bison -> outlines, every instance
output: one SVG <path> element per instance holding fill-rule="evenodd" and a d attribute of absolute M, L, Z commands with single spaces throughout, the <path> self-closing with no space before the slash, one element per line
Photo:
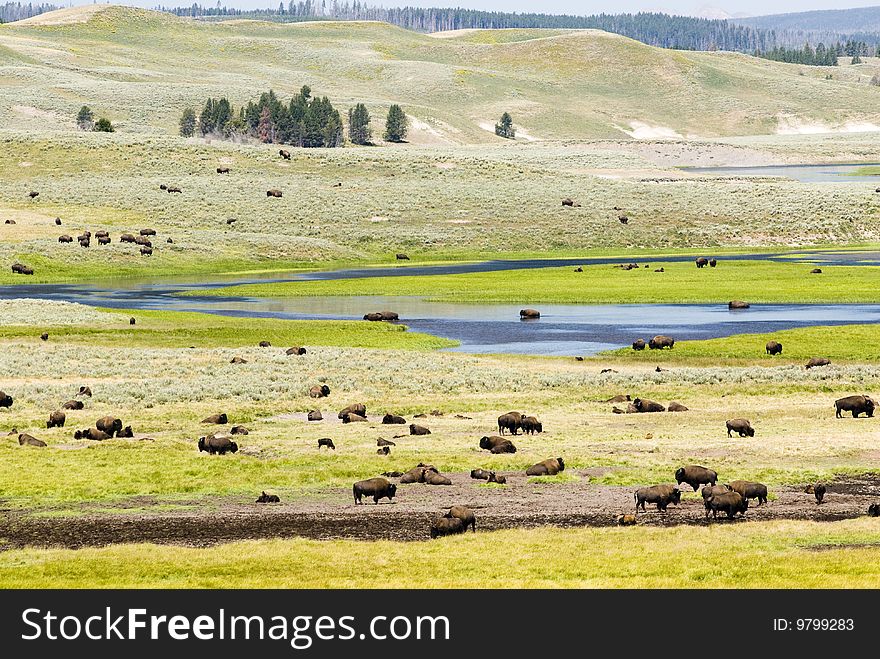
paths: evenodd
<path fill-rule="evenodd" d="M 755 431 L 748 420 L 743 418 L 737 418 L 726 421 L 727 434 L 730 438 L 735 431 L 740 437 L 754 437 Z"/>
<path fill-rule="evenodd" d="M 280 151 L 279 149 L 279 154 L 282 158 L 286 160 L 290 160 L 291 159 L 291 155 L 287 150 L 281 149 Z"/>
<path fill-rule="evenodd" d="M 527 469 L 526 474 L 529 476 L 554 476 L 561 472 L 565 469 L 563 458 L 559 457 L 556 458 L 548 459 L 531 466 Z"/>
<path fill-rule="evenodd" d="M 820 268 L 815 268 L 810 271 L 810 274 L 822 274 L 822 269 Z"/>
<path fill-rule="evenodd" d="M 309 389 L 309 396 L 313 398 L 319 398 L 326 397 L 330 395 L 331 391 L 328 385 L 324 384 L 320 385 L 315 385 Z M 341 416 L 338 418 L 342 418 Z"/>
<path fill-rule="evenodd" d="M 338 412 L 338 419 L 344 419 L 345 415 L 350 414 L 354 414 L 358 415 L 362 417 L 366 417 L 367 412 L 364 404 L 360 403 L 354 403 L 344 408 Z"/>
<path fill-rule="evenodd" d="M 521 320 L 525 320 L 538 319 L 541 315 L 539 311 L 531 308 L 528 308 L 520 310 L 519 315 Z"/>
<path fill-rule="evenodd" d="M 230 172 L 230 168 L 228 167 L 217 167 L 216 169 L 216 173 L 221 174 L 225 174 Z"/>
<path fill-rule="evenodd" d="M 259 347 L 271 347 L 271 342 L 267 341 L 268 340 L 264 340 L 259 342 Z"/>
<path fill-rule="evenodd" d="M 750 308 L 750 303 L 739 300 L 733 300 L 728 303 L 728 310 L 742 310 Z"/>
<path fill-rule="evenodd" d="M 93 394 L 89 386 L 82 385 L 79 389 L 77 396 L 86 396 L 91 398 Z"/>
<path fill-rule="evenodd" d="M 406 419 L 400 416 L 389 413 L 386 413 L 383 417 L 381 423 L 386 425 L 399 424 L 407 424 Z"/>
<path fill-rule="evenodd" d="M 153 251 L 152 247 L 146 246 L 142 246 L 139 251 L 142 256 L 152 256 L 153 252 Z"/>
<path fill-rule="evenodd" d="M 183 192 L 182 191 L 180 187 L 176 186 L 168 186 L 165 190 L 169 193 L 175 193 L 179 194 Z"/>
<path fill-rule="evenodd" d="M 880 516 L 880 503 L 873 503 L 869 505 L 867 512 L 868 516 L 875 517 Z"/>
<path fill-rule="evenodd" d="M 868 417 L 872 417 L 875 407 L 874 401 L 868 395 L 854 395 L 835 400 L 836 414 L 836 418 L 842 418 L 842 411 L 851 411 L 853 418 L 858 418 L 860 414 L 864 414 Z"/>
<path fill-rule="evenodd" d="M 206 424 L 224 425 L 228 423 L 228 418 L 226 413 L 219 413 L 208 416 L 200 422 Z"/>
<path fill-rule="evenodd" d="M 256 503 L 280 503 L 280 498 L 276 495 L 269 495 L 264 490 L 258 498 L 257 497 Z"/>
<path fill-rule="evenodd" d="M 231 436 L 227 434 L 210 434 L 206 436 L 198 439 L 198 448 L 200 452 L 207 452 L 212 455 L 217 454 L 223 455 L 228 452 L 234 453 L 238 451 L 238 447 L 237 443 L 231 440 Z"/>
<path fill-rule="evenodd" d="M 727 485 L 731 490 L 737 492 L 744 500 L 754 499 L 758 499 L 758 507 L 767 502 L 768 489 L 766 485 L 761 483 L 741 480 L 736 480 Z"/>
<path fill-rule="evenodd" d="M 627 402 L 631 400 L 630 394 L 619 394 L 601 402 L 608 403 L 618 403 Z"/>
<path fill-rule="evenodd" d="M 807 369 L 826 366 L 831 364 L 830 360 L 826 358 L 820 358 L 814 357 L 809 360 L 805 367 Z"/>
<path fill-rule="evenodd" d="M 335 450 L 336 448 L 334 442 L 329 438 L 320 438 L 317 443 L 319 451 L 322 447 L 326 447 L 329 449 Z"/>
<path fill-rule="evenodd" d="M 484 449 L 496 454 L 505 453 L 516 453 L 516 448 L 512 442 L 504 437 L 494 436 L 484 436 L 480 441 L 479 445 L 481 449 Z"/>
<path fill-rule="evenodd" d="M 384 310 L 386 311 L 372 312 L 368 313 L 363 316 L 363 320 L 375 322 L 385 321 L 390 322 L 399 320 L 399 315 L 395 312 Z"/>
<path fill-rule="evenodd" d="M 652 338 L 648 343 L 648 347 L 653 350 L 658 350 L 666 348 L 672 349 L 674 346 L 675 340 L 669 336 L 659 335 Z"/>
<path fill-rule="evenodd" d="M 509 412 L 500 416 L 497 419 L 499 434 L 504 435 L 505 430 L 509 430 L 513 435 L 518 435 L 517 431 L 521 426 L 523 414 L 518 412 Z"/>
<path fill-rule="evenodd" d="M 711 268 L 715 268 L 717 265 L 717 260 L 714 258 L 713 258 L 709 260 L 709 265 Z"/>
<path fill-rule="evenodd" d="M 431 431 L 426 427 L 412 423 L 409 426 L 409 431 L 410 435 L 422 436 L 425 435 L 430 435 Z"/>
<path fill-rule="evenodd" d="M 112 438 L 111 434 L 97 428 L 88 428 L 81 431 L 77 430 L 74 434 L 74 439 L 82 439 L 98 441 L 108 440 Z"/>
<path fill-rule="evenodd" d="M 73 410 L 80 410 L 84 408 L 84 404 L 82 401 L 74 400 L 69 400 L 62 405 L 62 409 Z M 0 406 L 2 406 L 2 401 L 0 401 Z"/>
<path fill-rule="evenodd" d="M 632 349 L 637 351 L 641 351 L 645 349 L 647 343 L 642 339 L 640 338 L 632 342 Z"/>
<path fill-rule="evenodd" d="M 120 243 L 136 243 L 136 238 L 133 234 L 127 233 L 123 233 L 120 237 Z"/>
<path fill-rule="evenodd" d="M 491 474 L 493 472 L 479 468 L 480 469 L 471 470 L 470 475 L 471 479 L 488 480 Z"/>
<path fill-rule="evenodd" d="M 230 429 L 230 433 L 234 435 L 249 435 L 249 429 L 244 426 L 240 425 L 235 425 Z"/>
<path fill-rule="evenodd" d="M 669 404 L 666 411 L 673 412 L 684 412 L 689 411 L 689 408 L 677 402 L 674 401 Z"/>
<path fill-rule="evenodd" d="M 805 492 L 809 494 L 814 494 L 816 501 L 817 505 L 823 503 L 824 499 L 827 489 L 825 485 L 821 483 L 808 485 L 805 489 Z"/>
<path fill-rule="evenodd" d="M 399 260 L 410 260 L 410 259 L 407 254 L 401 253 L 397 253 L 396 255 L 396 259 Z"/>
<path fill-rule="evenodd" d="M 367 418 L 358 414 L 352 413 L 351 412 L 344 415 L 342 419 L 343 424 L 353 423 L 360 422 L 366 422 Z"/>
<path fill-rule="evenodd" d="M 616 525 L 621 526 L 629 526 L 637 524 L 637 519 L 635 515 L 631 514 L 621 514 L 616 516 L 615 521 Z"/>
<path fill-rule="evenodd" d="M 697 465 L 689 465 L 684 467 L 680 467 L 675 473 L 675 477 L 678 484 L 686 483 L 691 486 L 693 491 L 696 492 L 700 485 L 707 484 L 715 485 L 717 481 L 717 473 L 713 470 Z"/>
<path fill-rule="evenodd" d="M 50 415 L 46 425 L 47 429 L 55 427 L 64 427 L 66 419 L 66 415 L 60 411 L 53 411 Z"/>
<path fill-rule="evenodd" d="M 452 481 L 447 477 L 442 475 L 435 469 L 426 469 L 424 472 L 424 483 L 428 485 L 441 486 L 445 486 L 452 485 Z"/>
<path fill-rule="evenodd" d="M 235 356 L 230 360 L 230 364 L 245 364 L 249 362 L 245 359 L 239 356 Z"/>
<path fill-rule="evenodd" d="M 775 355 L 782 354 L 783 348 L 782 344 L 776 341 L 772 340 L 767 343 L 765 348 L 767 355 Z"/>
<path fill-rule="evenodd" d="M 58 241 L 60 243 L 72 243 L 73 241 L 73 237 L 67 234 L 59 236 Z"/>
<path fill-rule="evenodd" d="M 666 411 L 666 408 L 660 403 L 646 399 L 635 398 L 632 403 L 633 407 L 640 413 L 653 413 Z"/>
<path fill-rule="evenodd" d="M 377 439 L 377 446 L 381 447 L 388 446 L 396 446 L 396 443 L 390 440 L 387 440 L 381 437 Z"/>
<path fill-rule="evenodd" d="M 696 267 L 701 269 L 707 265 L 708 265 L 709 261 L 704 257 L 700 257 L 695 260 Z"/>
<path fill-rule="evenodd" d="M 657 510 L 664 513 L 670 503 L 677 506 L 680 502 L 681 496 L 681 492 L 677 487 L 667 484 L 663 484 L 638 489 L 634 494 L 635 507 L 637 513 L 640 506 L 644 513 L 646 503 L 656 504 Z"/>
<path fill-rule="evenodd" d="M 266 193 L 267 197 L 272 198 L 282 198 L 283 194 L 281 190 L 275 189 L 269 189 Z"/>
<path fill-rule="evenodd" d="M 469 525 L 475 534 L 476 526 L 475 515 L 471 509 L 465 506 L 455 505 L 443 516 L 450 519 L 459 519 L 462 523 L 466 531 Z"/>
<path fill-rule="evenodd" d="M 111 416 L 106 416 L 97 420 L 95 425 L 97 429 L 102 431 L 112 436 L 113 435 L 121 431 L 123 427 L 123 423 L 121 419 Z"/>
<path fill-rule="evenodd" d="M 18 434 L 18 441 L 20 445 L 25 446 L 46 447 L 47 443 L 30 435 L 26 433 Z"/>
<path fill-rule="evenodd" d="M 711 496 L 704 502 L 705 514 L 707 519 L 711 511 L 713 519 L 717 518 L 717 513 L 720 511 L 725 513 L 729 519 L 733 519 L 736 514 L 744 515 L 748 508 L 748 500 L 736 491 L 731 491 Z"/>
<path fill-rule="evenodd" d="M 524 434 L 529 434 L 533 435 L 536 433 L 543 433 L 543 428 L 542 424 L 535 416 L 527 416 L 522 419 L 520 426 Z"/>
<path fill-rule="evenodd" d="M 432 523 L 430 529 L 430 537 L 434 539 L 445 536 L 465 533 L 466 529 L 461 519 L 455 518 L 444 517 L 437 517 Z"/>
<path fill-rule="evenodd" d="M 307 415 L 307 421 L 322 421 L 323 419 L 322 413 L 318 410 L 310 410 Z"/>
<path fill-rule="evenodd" d="M 287 349 L 285 352 L 286 355 L 294 355 L 298 356 L 305 355 L 307 352 L 305 348 L 300 346 L 294 346 Z"/>
<path fill-rule="evenodd" d="M 378 504 L 379 500 L 383 498 L 387 498 L 392 501 L 396 493 L 397 485 L 390 483 L 386 478 L 378 477 L 356 482 L 353 486 L 353 494 L 356 505 L 360 505 L 362 497 L 372 497 L 375 504 Z"/>
<path fill-rule="evenodd" d="M 378 448 L 376 452 L 379 455 L 386 455 L 384 456 L 390 455 L 391 449 L 389 446 L 383 446 L 379 448 Z"/>
<path fill-rule="evenodd" d="M 701 490 L 701 495 L 705 503 L 710 497 L 711 497 L 717 494 L 722 494 L 731 491 L 731 487 L 728 485 L 706 485 Z"/>

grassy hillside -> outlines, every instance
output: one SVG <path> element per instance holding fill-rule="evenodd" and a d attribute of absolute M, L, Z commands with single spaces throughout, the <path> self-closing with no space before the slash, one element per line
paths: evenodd
<path fill-rule="evenodd" d="M 173 133 L 182 108 L 225 93 L 238 105 L 270 86 L 287 98 L 304 83 L 344 108 L 357 100 L 366 101 L 378 117 L 391 102 L 400 102 L 415 119 L 414 141 L 467 143 L 496 141 L 490 125 L 507 109 L 526 135 L 542 138 L 623 137 L 635 121 L 687 135 L 709 136 L 774 132 L 777 114 L 795 115 L 814 122 L 877 121 L 876 90 L 863 82 L 826 80 L 822 70 L 775 63 L 730 53 L 701 53 L 658 49 L 618 36 L 596 31 L 524 30 L 472 31 L 440 39 L 379 23 L 322 22 L 285 25 L 246 21 L 198 23 L 155 12 L 117 7 L 67 10 L 0 27 L 0 126 L 26 129 L 71 129 L 76 111 L 85 102 L 117 123 L 123 131 Z"/>

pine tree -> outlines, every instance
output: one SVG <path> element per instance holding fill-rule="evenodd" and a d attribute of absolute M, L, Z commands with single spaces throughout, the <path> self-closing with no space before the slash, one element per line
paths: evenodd
<path fill-rule="evenodd" d="M 393 104 L 389 109 L 386 120 L 386 129 L 383 137 L 386 141 L 393 142 L 403 142 L 407 133 L 407 118 L 404 112 L 399 105 Z"/>
<path fill-rule="evenodd" d="M 181 117 L 179 124 L 179 132 L 182 137 L 192 137 L 194 134 L 196 126 L 196 118 L 195 111 L 191 108 L 186 108 Z"/>
<path fill-rule="evenodd" d="M 268 106 L 264 106 L 260 114 L 257 130 L 257 137 L 261 142 L 268 143 L 273 141 L 273 131 L 271 119 L 271 113 Z"/>
<path fill-rule="evenodd" d="M 92 110 L 87 106 L 82 106 L 77 116 L 76 120 L 78 127 L 82 130 L 90 131 L 94 129 L 94 118 Z"/>
<path fill-rule="evenodd" d="M 370 118 L 368 110 L 364 104 L 358 103 L 354 108 L 350 108 L 348 113 L 349 129 L 349 138 L 352 143 L 360 145 L 370 144 L 372 133 L 370 126 Z"/>
<path fill-rule="evenodd" d="M 116 131 L 109 120 L 105 118 L 100 118 L 95 124 L 94 130 L 97 132 L 106 132 L 111 133 Z"/>
<path fill-rule="evenodd" d="M 851 64 L 855 65 L 858 64 L 863 64 L 862 60 L 858 54 L 857 54 L 852 57 Z"/>
<path fill-rule="evenodd" d="M 512 119 L 508 112 L 504 112 L 499 123 L 495 123 L 495 134 L 508 139 L 515 139 L 515 129 L 513 125 Z"/>

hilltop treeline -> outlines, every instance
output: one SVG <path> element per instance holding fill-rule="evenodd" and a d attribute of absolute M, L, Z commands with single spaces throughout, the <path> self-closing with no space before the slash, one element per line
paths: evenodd
<path fill-rule="evenodd" d="M 304 85 L 300 92 L 287 103 L 282 102 L 272 90 L 262 94 L 256 103 L 250 102 L 236 113 L 231 103 L 225 98 L 207 100 L 198 117 L 198 130 L 203 135 L 221 136 L 230 139 L 252 137 L 266 143 L 277 143 L 305 147 L 339 147 L 343 140 L 343 125 L 340 115 L 327 98 L 312 97 L 310 88 Z"/>
<path fill-rule="evenodd" d="M 4 4 L 0 4 L 0 23 L 3 23 L 21 20 L 47 12 L 56 10 L 62 7 L 50 4 L 35 4 L 31 3 L 25 4 L 8 2 Z"/>

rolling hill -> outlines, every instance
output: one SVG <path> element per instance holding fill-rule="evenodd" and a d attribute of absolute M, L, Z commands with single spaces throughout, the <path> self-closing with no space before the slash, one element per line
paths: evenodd
<path fill-rule="evenodd" d="M 202 23 L 148 10 L 96 5 L 62 10 L 0 27 L 0 125 L 11 129 L 73 130 L 76 111 L 86 103 L 126 132 L 173 134 L 183 107 L 200 105 L 209 96 L 227 95 L 236 106 L 271 88 L 287 99 L 305 83 L 344 109 L 358 100 L 365 102 L 378 119 L 390 103 L 400 103 L 413 119 L 412 142 L 457 144 L 498 142 L 491 125 L 504 110 L 511 112 L 524 139 L 613 138 L 691 135 L 706 137 L 776 132 L 780 117 L 836 126 L 849 122 L 880 122 L 877 88 L 868 85 L 871 71 L 841 67 L 832 70 L 783 64 L 734 53 L 678 51 L 651 47 L 626 38 L 595 30 L 480 30 L 430 36 L 375 22 L 323 22 L 284 24 L 243 21 Z"/>

